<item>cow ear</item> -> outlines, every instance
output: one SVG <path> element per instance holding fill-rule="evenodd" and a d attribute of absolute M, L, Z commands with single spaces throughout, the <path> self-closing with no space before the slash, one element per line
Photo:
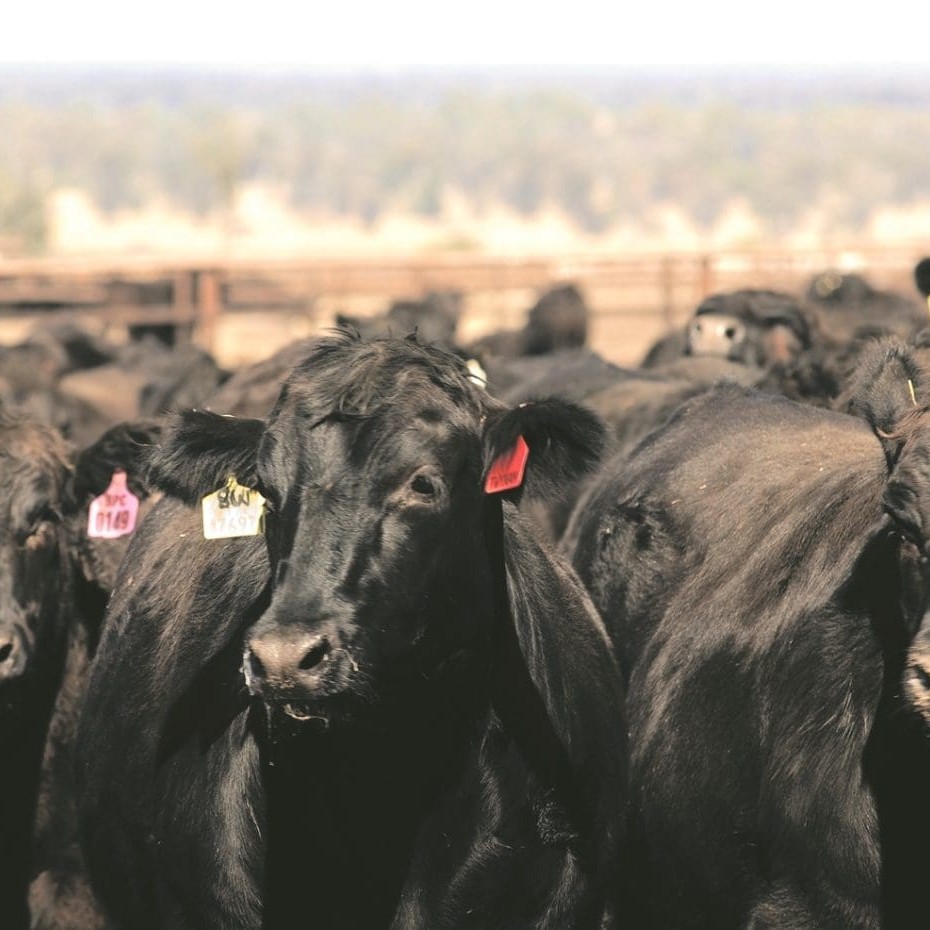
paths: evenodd
<path fill-rule="evenodd" d="M 882 443 L 890 465 L 896 461 L 908 431 L 905 427 L 909 419 L 920 413 L 930 402 L 930 373 L 920 362 L 913 348 L 897 339 L 878 340 L 863 352 L 846 388 L 836 402 L 837 408 L 867 421 Z"/>
<path fill-rule="evenodd" d="M 128 488 L 141 500 L 149 495 L 150 491 L 145 474 L 149 457 L 154 446 L 160 441 L 163 431 L 162 422 L 154 420 L 142 420 L 122 423 L 109 429 L 95 442 L 78 453 L 70 483 L 70 499 L 78 509 L 105 491 L 111 482 L 114 471 L 119 470 L 126 471 Z"/>
<path fill-rule="evenodd" d="M 900 532 L 911 540 L 923 553 L 930 553 L 930 428 L 930 418 L 925 407 L 908 416 L 896 435 L 900 448 L 889 480 L 885 490 L 883 503 L 885 511 L 891 518 Z"/>
<path fill-rule="evenodd" d="M 483 441 L 483 485 L 489 493 L 495 493 L 494 478 L 500 462 L 516 450 L 521 438 L 529 449 L 522 478 L 515 487 L 511 481 L 501 491 L 506 496 L 517 500 L 524 492 L 532 498 L 560 498 L 583 475 L 597 467 L 605 447 L 606 429 L 599 417 L 589 410 L 571 402 L 556 398 L 548 398 L 522 404 L 515 408 L 489 413 L 485 422 Z"/>
<path fill-rule="evenodd" d="M 256 479 L 256 465 L 258 450 L 265 428 L 264 420 L 232 417 L 204 411 L 188 410 L 170 419 L 161 443 L 154 448 L 149 458 L 148 479 L 152 486 L 189 504 L 194 504 L 223 485 L 231 474 L 243 485 L 253 486 Z"/>

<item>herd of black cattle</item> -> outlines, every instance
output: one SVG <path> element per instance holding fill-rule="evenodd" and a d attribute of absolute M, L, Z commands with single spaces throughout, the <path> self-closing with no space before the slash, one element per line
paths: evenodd
<path fill-rule="evenodd" d="M 930 612 L 930 258 L 917 265 L 914 295 L 877 291 L 858 275 L 818 274 L 805 296 L 753 289 L 714 295 L 699 306 L 687 327 L 659 342 L 638 369 L 620 369 L 584 347 L 588 310 L 573 286 L 544 294 L 521 331 L 496 333 L 467 348 L 456 344 L 457 303 L 446 295 L 395 305 L 380 318 L 353 321 L 231 374 L 202 352 L 146 339 L 114 347 L 71 326 L 45 330 L 0 352 L 0 547 L 0 928 L 60 930 L 451 930 L 927 928 L 930 924 Z M 141 512 L 111 518 L 127 497 L 110 484 L 121 470 Z M 209 506 L 225 528 L 246 534 L 204 539 Z M 123 536 L 101 538 L 100 506 Z"/>

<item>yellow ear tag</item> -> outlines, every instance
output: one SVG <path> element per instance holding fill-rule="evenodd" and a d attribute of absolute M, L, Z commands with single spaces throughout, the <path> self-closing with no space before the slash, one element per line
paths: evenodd
<path fill-rule="evenodd" d="M 203 536 L 208 539 L 218 539 L 260 535 L 264 533 L 265 500 L 259 492 L 241 485 L 236 480 L 234 476 L 230 476 L 224 487 L 202 499 L 203 524 Z"/>

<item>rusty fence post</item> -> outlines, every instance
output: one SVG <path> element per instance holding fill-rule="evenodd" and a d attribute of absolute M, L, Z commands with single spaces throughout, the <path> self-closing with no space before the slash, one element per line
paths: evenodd
<path fill-rule="evenodd" d="M 220 276 L 221 272 L 217 268 L 193 273 L 196 277 L 196 323 L 197 341 L 200 346 L 212 354 L 215 350 L 217 325 L 221 310 Z"/>
<path fill-rule="evenodd" d="M 189 271 L 179 271 L 174 276 L 173 299 L 173 310 L 175 333 L 183 334 L 182 338 L 186 342 L 191 339 L 192 321 L 194 310 L 195 288 L 195 274 Z"/>
<path fill-rule="evenodd" d="M 710 254 L 706 254 L 701 257 L 700 264 L 700 293 L 699 297 L 701 301 L 712 293 L 714 286 L 714 279 L 713 258 Z"/>
<path fill-rule="evenodd" d="M 670 330 L 675 327 L 675 316 L 674 293 L 675 289 L 674 272 L 674 261 L 671 255 L 667 255 L 662 258 L 660 270 L 663 315 L 666 328 Z"/>

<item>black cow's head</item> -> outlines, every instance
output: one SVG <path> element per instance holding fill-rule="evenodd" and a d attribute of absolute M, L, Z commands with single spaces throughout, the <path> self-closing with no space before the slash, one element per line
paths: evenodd
<path fill-rule="evenodd" d="M 192 412 L 181 418 L 152 464 L 152 477 L 163 489 L 192 503 L 221 486 L 229 474 L 261 491 L 269 503 L 265 532 L 271 568 L 270 606 L 247 635 L 242 668 L 250 691 L 275 710 L 296 719 L 341 720 L 357 717 L 367 706 L 396 707 L 451 675 L 479 674 L 495 608 L 488 534 L 490 508 L 482 484 L 490 465 L 522 435 L 531 449 L 522 490 L 539 494 L 596 462 L 604 434 L 595 416 L 563 401 L 545 401 L 509 410 L 477 387 L 459 358 L 408 338 L 364 341 L 344 335 L 321 341 L 288 379 L 267 424 Z"/>
<path fill-rule="evenodd" d="M 138 482 L 140 450 L 158 435 L 158 424 L 123 425 L 109 430 L 96 444 L 78 454 L 56 431 L 25 416 L 12 414 L 0 405 L 0 657 L 0 707 L 15 704 L 31 681 L 40 689 L 63 655 L 65 625 L 77 609 L 99 608 L 98 623 L 115 571 L 104 572 L 100 566 L 114 562 L 114 550 L 121 552 L 125 544 L 118 540 L 94 545 L 86 536 L 87 508 L 92 498 L 106 489 L 115 468 L 127 470 L 136 496 L 145 496 Z M 87 587 L 79 595 L 74 584 L 80 579 Z"/>
<path fill-rule="evenodd" d="M 762 367 L 788 362 L 810 344 L 809 324 L 796 301 L 788 295 L 766 290 L 741 290 L 710 296 L 698 307 L 687 331 L 686 354 L 697 356 L 710 356 Z"/>
<path fill-rule="evenodd" d="M 4 695 L 36 671 L 58 637 L 61 598 L 68 585 L 67 571 L 62 569 L 67 535 L 64 525 L 70 464 L 68 446 L 52 429 L 0 410 L 0 554 L 0 703 L 4 703 Z"/>

